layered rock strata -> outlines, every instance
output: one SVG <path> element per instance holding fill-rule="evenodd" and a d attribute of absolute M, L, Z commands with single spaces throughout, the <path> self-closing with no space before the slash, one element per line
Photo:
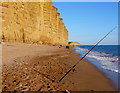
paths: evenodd
<path fill-rule="evenodd" d="M 60 15 L 57 11 L 57 8 L 53 6 L 52 7 L 52 2 L 2 2 L 0 5 L 0 6 L 2 9 L 1 13 L 2 15 L 2 22 L 1 20 L 2 26 L 2 35 L 0 35 L 3 41 L 11 42 L 24 42 L 31 43 L 48 44 L 56 45 L 60 44 L 65 45 L 68 43 L 68 32 L 65 26 L 60 17 Z"/>

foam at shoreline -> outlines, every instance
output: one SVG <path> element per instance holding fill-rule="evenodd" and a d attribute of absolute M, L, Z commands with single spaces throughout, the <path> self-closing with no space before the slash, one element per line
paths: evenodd
<path fill-rule="evenodd" d="M 93 58 L 97 60 L 98 60 L 98 61 L 101 65 L 102 68 L 105 69 L 115 72 L 120 73 L 118 69 L 118 64 L 119 60 L 118 62 L 118 56 L 114 56 L 110 54 L 99 52 L 95 51 L 91 51 L 86 57 Z M 81 48 L 77 46 L 74 47 L 74 48 L 76 52 L 80 53 L 81 55 L 82 56 L 90 50 L 82 48 Z"/>
<path fill-rule="evenodd" d="M 85 58 L 96 67 L 105 74 L 105 76 L 111 80 L 113 85 L 118 89 L 120 89 L 118 85 L 118 75 L 120 74 L 118 68 L 118 61 L 119 63 L 118 58 L 119 57 L 115 56 L 111 55 L 111 54 L 100 52 L 95 51 L 91 51 Z M 88 49 L 80 48 L 79 46 L 75 46 L 74 48 L 75 52 L 76 53 L 80 54 L 81 57 L 85 55 L 89 50 Z"/>

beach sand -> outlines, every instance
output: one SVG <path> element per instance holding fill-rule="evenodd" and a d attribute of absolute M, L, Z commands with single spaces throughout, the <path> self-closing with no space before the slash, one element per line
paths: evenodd
<path fill-rule="evenodd" d="M 34 44 L 14 43 L 6 43 L 2 45 L 2 58 L 3 56 L 2 63 L 2 81 L 3 79 L 2 85 L 3 83 L 2 90 L 5 91 L 63 91 L 67 90 L 72 91 L 116 91 L 111 82 L 108 78 L 106 78 L 104 74 L 97 69 L 85 59 L 79 63 L 76 67 L 76 71 L 71 71 L 59 84 L 58 81 L 81 57 L 78 54 L 74 53 L 73 49 L 65 49 L 65 47 L 60 48 L 57 46 L 40 45 Z"/>

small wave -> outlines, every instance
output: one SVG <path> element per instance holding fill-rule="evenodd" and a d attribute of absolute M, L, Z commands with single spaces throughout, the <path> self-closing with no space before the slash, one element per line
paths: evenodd
<path fill-rule="evenodd" d="M 119 73 L 118 66 L 119 68 L 118 63 L 119 63 L 118 56 L 114 56 L 110 54 L 104 53 L 102 52 L 92 51 L 85 57 L 93 58 L 97 60 L 98 60 L 98 62 L 103 66 L 100 66 L 104 69 Z M 81 48 L 77 46 L 75 46 L 74 49 L 78 51 L 77 52 L 81 54 L 81 56 L 85 56 L 83 55 L 89 51 L 90 50 L 83 48 Z"/>

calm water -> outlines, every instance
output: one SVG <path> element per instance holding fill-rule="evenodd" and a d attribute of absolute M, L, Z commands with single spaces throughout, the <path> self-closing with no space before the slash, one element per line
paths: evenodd
<path fill-rule="evenodd" d="M 87 60 L 93 64 L 99 69 L 103 72 L 104 72 L 106 76 L 112 80 L 112 82 L 116 88 L 120 89 L 119 86 L 120 88 L 118 81 L 120 80 L 118 80 L 119 78 L 118 77 L 120 73 L 119 70 L 120 64 L 119 64 L 120 62 L 118 58 L 119 56 L 119 52 L 118 50 L 120 46 L 116 45 L 99 45 L 95 47 L 86 57 Z M 79 53 L 81 57 L 85 55 L 93 46 L 94 45 L 81 45 L 79 46 L 75 46 L 74 48 L 76 53 Z"/>

